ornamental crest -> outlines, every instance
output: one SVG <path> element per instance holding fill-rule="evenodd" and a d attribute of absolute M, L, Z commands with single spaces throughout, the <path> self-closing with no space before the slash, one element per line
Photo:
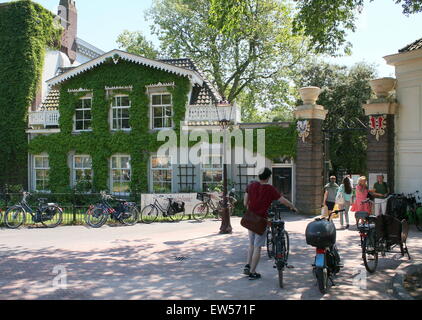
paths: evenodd
<path fill-rule="evenodd" d="M 297 130 L 299 134 L 299 136 L 302 140 L 304 144 L 305 142 L 307 137 L 309 137 L 311 128 L 310 123 L 308 120 L 303 120 L 305 121 L 298 121 L 297 126 Z"/>
<path fill-rule="evenodd" d="M 387 127 L 387 120 L 386 116 L 371 116 L 370 119 L 370 124 L 371 134 L 375 136 L 377 140 L 378 142 L 380 138 L 380 137 L 384 135 Z"/>

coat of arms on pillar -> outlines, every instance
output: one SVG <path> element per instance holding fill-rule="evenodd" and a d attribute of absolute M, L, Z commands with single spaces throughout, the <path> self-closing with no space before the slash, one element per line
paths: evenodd
<path fill-rule="evenodd" d="M 380 137 L 384 135 L 387 127 L 387 117 L 385 116 L 371 116 L 370 119 L 370 124 L 371 134 L 375 136 L 377 141 L 379 141 Z"/>
<path fill-rule="evenodd" d="M 297 124 L 297 130 L 299 134 L 299 136 L 302 140 L 304 144 L 308 136 L 309 138 L 311 127 L 309 120 L 306 120 L 302 121 L 298 121 Z"/>

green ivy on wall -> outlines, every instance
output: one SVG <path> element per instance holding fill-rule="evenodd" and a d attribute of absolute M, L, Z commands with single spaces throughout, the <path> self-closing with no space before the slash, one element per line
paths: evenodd
<path fill-rule="evenodd" d="M 148 182 L 146 174 L 148 171 L 149 155 L 157 150 L 163 142 L 157 143 L 157 132 L 150 131 L 149 106 L 150 104 L 146 86 L 160 82 L 167 83 L 175 82 L 175 86 L 168 89 L 173 99 L 174 121 L 178 133 L 179 123 L 184 119 L 190 85 L 187 78 L 122 60 L 117 65 L 110 59 L 103 64 L 63 83 L 60 89 L 60 133 L 34 138 L 29 144 L 29 150 L 31 154 L 49 153 L 50 163 L 50 187 L 53 192 L 65 192 L 69 190 L 70 172 L 68 164 L 68 154 L 73 151 L 77 154 L 86 154 L 92 156 L 94 176 L 93 186 L 96 191 L 108 190 L 109 166 L 109 160 L 113 154 L 127 154 L 131 156 L 131 165 L 132 173 L 131 190 L 137 192 L 144 192 L 148 190 Z M 110 132 L 109 114 L 112 97 L 107 97 L 105 87 L 126 87 L 133 86 L 131 91 L 114 91 L 113 94 L 126 92 L 131 100 L 130 117 L 130 123 L 132 130 L 128 132 Z M 77 100 L 87 93 L 74 94 L 67 90 L 80 88 L 92 90 L 93 95 L 92 106 L 92 132 L 77 134 L 73 134 L 73 119 Z"/>
<path fill-rule="evenodd" d="M 60 42 L 62 28 L 55 26 L 53 14 L 40 5 L 29 0 L 21 0 L 12 2 L 0 4 L 0 113 L 1 117 L 0 142 L 0 188 L 5 184 L 24 184 L 27 173 L 27 136 L 25 132 L 27 123 L 27 111 L 35 97 L 40 85 L 45 53 L 47 47 L 55 48 Z"/>
<path fill-rule="evenodd" d="M 73 78 L 63 83 L 60 89 L 60 133 L 46 136 L 38 136 L 29 142 L 29 150 L 31 154 L 49 153 L 50 163 L 50 183 L 51 191 L 58 193 L 69 191 L 70 171 L 68 164 L 68 156 L 71 151 L 77 154 L 91 155 L 92 159 L 94 176 L 93 186 L 95 191 L 108 190 L 109 160 L 113 154 L 127 154 L 131 156 L 131 168 L 132 172 L 131 187 L 131 192 L 148 192 L 148 180 L 147 176 L 150 154 L 156 152 L 164 142 L 157 142 L 158 132 L 150 130 L 150 102 L 146 87 L 158 83 L 175 83 L 174 87 L 168 87 L 167 91 L 172 94 L 175 129 L 179 138 L 180 132 L 180 122 L 184 120 L 190 87 L 189 79 L 177 75 L 122 60 L 116 64 L 110 59 L 103 64 Z M 295 157 L 297 136 L 293 125 L 287 128 L 276 126 L 266 127 L 266 156 L 271 159 L 281 156 Z M 122 93 L 128 94 L 131 101 L 130 116 L 130 123 L 132 130 L 128 132 L 110 132 L 109 112 L 113 96 Z M 92 108 L 92 131 L 79 134 L 73 133 L 73 120 L 78 100 L 88 93 L 73 93 L 68 90 L 87 89 L 93 93 Z M 132 85 L 132 90 L 119 90 L 113 91 L 113 95 L 107 97 L 106 87 L 127 87 Z M 197 142 L 189 142 L 190 147 Z"/>

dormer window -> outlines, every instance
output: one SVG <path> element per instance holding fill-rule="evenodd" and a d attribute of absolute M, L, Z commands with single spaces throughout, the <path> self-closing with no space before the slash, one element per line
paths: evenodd
<path fill-rule="evenodd" d="M 130 123 L 130 111 L 131 103 L 130 99 L 128 95 L 117 95 L 113 97 L 112 108 L 112 130 L 116 131 L 123 130 L 131 130 Z"/>
<path fill-rule="evenodd" d="M 152 129 L 164 129 L 173 127 L 173 113 L 172 98 L 171 94 L 165 93 L 161 93 L 157 94 L 151 94 L 151 109 Z"/>
<path fill-rule="evenodd" d="M 75 111 L 75 121 L 74 130 L 77 132 L 81 132 L 92 131 L 92 97 L 83 97 L 78 100 L 78 104 Z"/>

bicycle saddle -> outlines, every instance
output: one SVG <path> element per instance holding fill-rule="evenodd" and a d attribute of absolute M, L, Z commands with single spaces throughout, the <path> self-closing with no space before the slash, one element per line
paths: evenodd
<path fill-rule="evenodd" d="M 125 203 L 127 202 L 127 200 L 121 199 L 115 199 L 116 202 Z"/>

